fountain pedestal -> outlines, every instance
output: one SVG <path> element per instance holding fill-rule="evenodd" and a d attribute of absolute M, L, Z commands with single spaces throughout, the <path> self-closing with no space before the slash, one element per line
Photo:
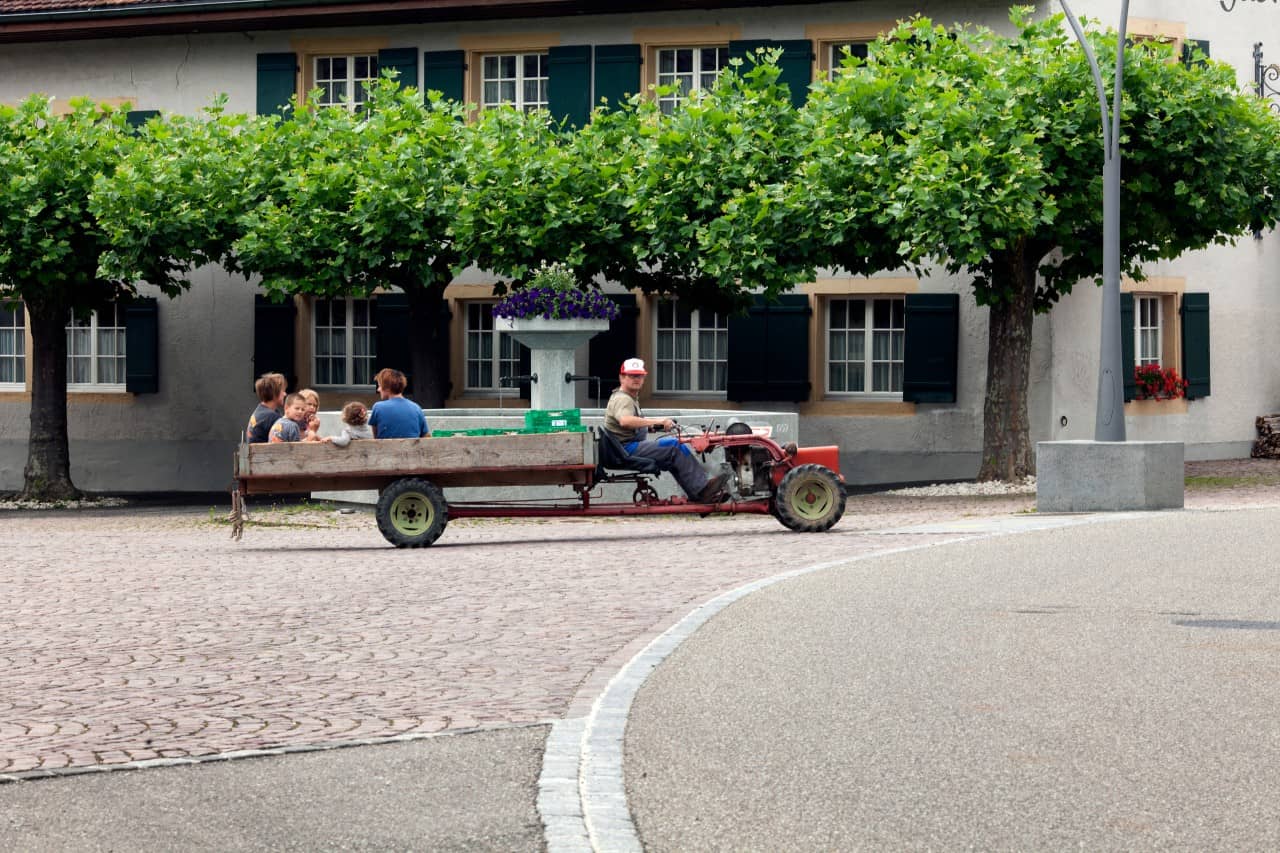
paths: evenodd
<path fill-rule="evenodd" d="M 546 319 L 541 317 L 521 318 L 499 318 L 495 319 L 496 328 L 508 333 L 531 350 L 531 371 L 538 379 L 531 384 L 531 409 L 557 410 L 576 408 L 576 385 L 566 380 L 566 375 L 574 373 L 574 352 L 598 333 L 608 330 L 609 321 L 605 319 Z"/>

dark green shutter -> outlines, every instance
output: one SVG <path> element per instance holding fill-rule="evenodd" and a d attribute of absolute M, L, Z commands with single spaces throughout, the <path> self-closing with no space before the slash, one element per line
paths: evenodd
<path fill-rule="evenodd" d="M 527 376 L 532 374 L 531 355 L 530 348 L 522 344 L 515 342 L 519 349 L 519 375 Z M 518 383 L 518 391 L 522 398 L 532 400 L 532 382 L 522 381 Z M 539 377 L 539 382 L 548 382 L 547 378 Z M 559 381 L 563 381 L 563 377 L 559 377 Z M 556 381 L 553 377 L 552 381 Z"/>
<path fill-rule="evenodd" d="M 813 55 L 812 43 L 807 40 L 742 40 L 729 42 L 729 58 L 740 58 L 747 60 L 743 67 L 743 71 L 749 70 L 756 50 L 760 48 L 782 48 L 782 53 L 778 60 L 778 65 L 780 72 L 779 82 L 789 87 L 793 106 L 802 106 L 806 101 L 809 87 L 812 81 Z"/>
<path fill-rule="evenodd" d="M 629 97 L 641 91 L 641 68 L 642 60 L 641 47 L 635 44 L 596 45 L 594 67 L 595 74 L 593 107 L 604 101 L 607 109 L 616 109 Z"/>
<path fill-rule="evenodd" d="M 903 401 L 923 403 L 955 403 L 957 398 L 959 323 L 959 295 L 954 293 L 937 294 L 908 294 L 905 298 L 905 321 Z"/>
<path fill-rule="evenodd" d="M 630 294 L 609 294 L 609 298 L 620 307 L 619 316 L 610 322 L 609 330 L 590 339 L 588 350 L 588 374 L 600 379 L 598 390 L 595 383 L 588 383 L 588 394 L 594 396 L 598 392 L 603 403 L 617 384 L 617 379 L 623 361 L 638 354 L 637 341 L 637 327 L 639 312 L 636 296 Z"/>
<path fill-rule="evenodd" d="M 266 53 L 257 55 L 257 115 L 282 114 L 297 90 L 297 59 L 294 53 Z"/>
<path fill-rule="evenodd" d="M 407 295 L 401 293 L 383 293 L 376 296 L 373 301 L 373 316 L 376 329 L 374 373 L 386 367 L 401 371 L 409 380 L 409 389 L 412 385 L 411 328 Z"/>
<path fill-rule="evenodd" d="M 418 81 L 417 48 L 412 48 L 381 49 L 378 54 L 379 74 L 391 70 L 398 72 L 396 79 L 401 88 L 416 87 Z"/>
<path fill-rule="evenodd" d="M 1210 55 L 1210 44 L 1208 40 L 1189 39 L 1184 41 L 1182 48 L 1182 60 L 1184 65 L 1190 67 L 1194 64 L 1199 65 L 1203 65 Z M 1201 55 L 1196 55 L 1193 51 L 1197 49 Z"/>
<path fill-rule="evenodd" d="M 757 295 L 746 316 L 733 316 L 728 319 L 728 360 L 727 399 L 739 402 L 768 401 L 806 402 L 810 396 L 808 335 L 810 314 L 809 299 L 806 295 L 784 295 L 770 305 Z"/>
<path fill-rule="evenodd" d="M 1120 320 L 1123 392 L 1123 399 L 1127 402 L 1135 399 L 1137 388 L 1134 372 L 1136 364 L 1135 351 L 1135 299 L 1133 293 L 1120 293 Z"/>
<path fill-rule="evenodd" d="M 1182 322 L 1183 376 L 1188 382 L 1186 397 L 1192 399 L 1210 396 L 1210 326 L 1208 293 L 1184 293 L 1182 299 L 1181 316 Z"/>
<path fill-rule="evenodd" d="M 126 391 L 136 394 L 157 393 L 159 389 L 158 374 L 159 358 L 158 303 L 156 298 L 137 298 L 125 306 L 126 342 Z"/>
<path fill-rule="evenodd" d="M 297 376 L 294 359 L 295 349 L 295 328 L 296 308 L 292 297 L 282 302 L 273 302 L 264 295 L 255 294 L 254 346 L 253 361 L 255 379 L 267 372 L 276 372 L 285 376 L 289 388 L 297 390 Z"/>
<path fill-rule="evenodd" d="M 160 110 L 131 110 L 126 113 L 126 121 L 131 128 L 136 129 L 140 128 L 150 119 L 159 115 Z"/>
<path fill-rule="evenodd" d="M 463 103 L 465 90 L 466 54 L 463 50 L 427 51 L 423 56 L 423 90 L 437 90 L 447 99 Z"/>
<path fill-rule="evenodd" d="M 569 125 L 580 128 L 587 123 L 591 108 L 591 60 L 592 48 L 588 45 L 550 47 L 549 52 L 549 65 L 547 91 L 549 112 L 556 121 L 567 120 Z"/>

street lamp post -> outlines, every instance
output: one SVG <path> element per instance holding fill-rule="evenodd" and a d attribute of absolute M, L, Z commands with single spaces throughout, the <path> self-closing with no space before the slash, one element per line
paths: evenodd
<path fill-rule="evenodd" d="M 1120 122 L 1123 83 L 1123 72 L 1128 9 L 1128 0 L 1122 0 L 1120 20 L 1118 28 L 1113 99 L 1109 115 L 1105 90 L 1097 61 L 1081 26 L 1065 0 L 1059 0 L 1064 12 L 1087 57 L 1099 101 L 1104 152 L 1103 251 L 1103 294 L 1101 324 L 1101 351 L 1094 441 L 1125 442 L 1120 311 L 1120 204 L 1121 182 Z"/>

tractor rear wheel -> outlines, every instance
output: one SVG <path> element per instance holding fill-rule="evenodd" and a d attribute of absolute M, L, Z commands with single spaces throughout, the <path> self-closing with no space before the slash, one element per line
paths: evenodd
<path fill-rule="evenodd" d="M 440 488 L 429 481 L 418 478 L 403 478 L 392 483 L 380 493 L 375 514 L 380 533 L 397 548 L 414 548 L 430 546 L 442 534 L 448 519 L 447 504 Z"/>
<path fill-rule="evenodd" d="M 797 532 L 821 532 L 827 530 L 839 521 L 844 512 L 846 500 L 844 489 L 836 475 L 826 467 L 816 464 L 806 464 L 794 468 L 785 475 L 774 494 L 773 503 L 774 514 L 785 527 Z"/>

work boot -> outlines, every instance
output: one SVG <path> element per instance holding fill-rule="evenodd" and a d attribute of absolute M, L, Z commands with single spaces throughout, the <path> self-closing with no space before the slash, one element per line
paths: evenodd
<path fill-rule="evenodd" d="M 697 501 L 703 503 L 717 503 L 725 497 L 725 486 L 730 476 L 726 473 L 722 473 L 710 479 L 696 497 Z"/>

